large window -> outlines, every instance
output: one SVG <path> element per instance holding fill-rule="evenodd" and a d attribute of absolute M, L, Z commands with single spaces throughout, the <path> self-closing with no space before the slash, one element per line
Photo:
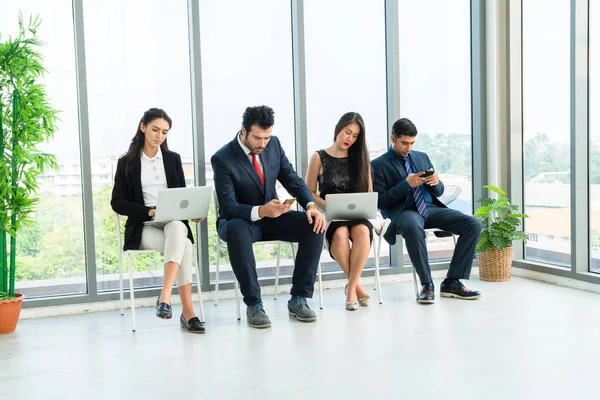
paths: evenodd
<path fill-rule="evenodd" d="M 469 214 L 473 213 L 472 190 L 471 123 L 471 107 L 470 0 L 455 1 L 435 0 L 420 2 L 409 0 L 400 0 L 398 8 L 399 15 L 400 103 L 401 116 L 408 118 L 415 124 L 419 131 L 414 148 L 427 153 L 445 186 L 443 200 L 447 206 Z M 428 239 L 429 260 L 438 261 L 449 259 L 453 252 L 453 238 L 438 238 L 432 235 Z M 408 262 L 408 257 L 403 258 Z"/>
<path fill-rule="evenodd" d="M 570 238 L 571 234 L 570 205 L 570 61 L 570 2 L 566 0 L 549 1 L 539 0 L 528 0 L 523 2 L 523 122 L 524 197 L 525 211 L 531 218 L 525 220 L 525 230 L 530 236 L 534 235 L 538 239 L 528 241 L 525 250 L 525 259 L 566 266 L 570 264 Z"/>
<path fill-rule="evenodd" d="M 589 157 L 590 167 L 590 233 L 590 238 L 591 242 L 590 246 L 591 262 L 590 267 L 591 271 L 600 273 L 600 72 L 600 29 L 597 24 L 600 24 L 600 4 L 596 1 L 590 1 L 589 8 L 589 72 L 590 76 L 589 83 L 589 118 L 590 140 L 590 153 Z"/>
<path fill-rule="evenodd" d="M 316 151 L 330 146 L 333 142 L 335 125 L 344 113 L 354 111 L 360 113 L 365 121 L 366 141 L 371 158 L 375 158 L 387 150 L 386 105 L 385 57 L 385 24 L 384 3 L 355 0 L 327 0 L 315 2 L 305 2 L 305 34 L 307 106 L 307 136 L 309 158 Z M 329 252 L 325 251 L 322 256 L 324 270 L 339 270 L 338 264 L 329 258 Z M 389 254 L 389 246 L 384 246 L 381 255 L 384 264 Z"/>
<path fill-rule="evenodd" d="M 290 161 L 295 165 L 295 150 L 291 40 L 291 17 L 290 2 L 275 0 L 249 1 L 239 0 L 224 2 L 209 0 L 200 0 L 200 17 L 202 60 L 205 150 L 207 185 L 213 185 L 213 174 L 209 159 L 222 146 L 234 139 L 241 126 L 243 112 L 247 106 L 268 105 L 275 110 L 275 122 L 273 134 L 278 137 Z M 268 246 L 256 246 L 255 251 L 259 276 L 273 275 L 275 265 L 276 248 Z M 213 281 L 216 261 L 216 232 L 214 210 L 212 206 L 208 221 L 210 272 Z M 222 281 L 232 278 L 226 246 L 221 249 L 220 268 Z M 286 245 L 282 249 L 282 271 L 291 270 L 292 262 L 291 250 Z M 280 198 L 284 199 L 291 196 L 279 185 L 277 191 Z"/>
<path fill-rule="evenodd" d="M 56 172 L 50 170 L 40 178 L 40 201 L 32 218 L 37 224 L 23 229 L 17 240 L 17 290 L 31 297 L 81 293 L 87 292 L 84 247 L 80 155 L 79 150 L 76 81 L 72 13 L 70 0 L 61 0 L 50 2 L 39 0 L 3 2 L 0 14 L 0 26 L 3 39 L 17 32 L 19 11 L 23 13 L 26 24 L 31 15 L 40 17 L 42 21 L 38 34 L 44 44 L 40 50 L 44 57 L 43 63 L 48 71 L 41 82 L 45 85 L 53 107 L 61 112 L 57 132 L 51 142 L 40 146 L 43 150 L 56 155 L 61 169 Z"/>
<path fill-rule="evenodd" d="M 191 113 L 190 71 L 187 20 L 187 2 L 183 0 L 171 1 L 167 8 L 162 1 L 118 0 L 84 0 L 84 12 L 91 153 L 91 161 L 95 224 L 96 258 L 99 291 L 118 289 L 118 250 L 114 212 L 110 206 L 113 178 L 119 156 L 126 152 L 144 111 L 152 107 L 164 108 L 174 122 L 168 137 L 169 148 L 181 155 L 187 182 L 193 183 L 194 179 Z M 158 286 L 162 285 L 163 262 L 161 254 L 154 254 L 134 257 L 135 287 Z"/>

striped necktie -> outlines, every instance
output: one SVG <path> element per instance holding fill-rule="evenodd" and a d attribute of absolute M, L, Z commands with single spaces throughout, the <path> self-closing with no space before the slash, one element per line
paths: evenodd
<path fill-rule="evenodd" d="M 422 217 L 426 219 L 428 212 L 420 187 L 416 186 L 411 190 L 415 203 L 417 210 Z M 405 168 L 408 174 L 412 173 L 412 170 L 409 158 L 407 156 L 405 159 Z"/>

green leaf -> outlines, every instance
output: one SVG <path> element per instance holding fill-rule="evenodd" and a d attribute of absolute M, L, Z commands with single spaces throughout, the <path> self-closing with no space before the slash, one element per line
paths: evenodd
<path fill-rule="evenodd" d="M 10 296 L 8 293 L 0 291 L 0 300 L 8 300 L 14 298 L 14 296 Z"/>
<path fill-rule="evenodd" d="M 482 187 L 489 190 L 490 190 L 496 193 L 501 196 L 506 195 L 506 194 L 507 193 L 500 189 L 495 186 L 491 185 L 486 185 Z"/>

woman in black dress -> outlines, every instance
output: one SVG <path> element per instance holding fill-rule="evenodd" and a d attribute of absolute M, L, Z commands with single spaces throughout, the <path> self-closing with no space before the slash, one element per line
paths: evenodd
<path fill-rule="evenodd" d="M 306 177 L 306 184 L 313 193 L 314 200 L 321 209 L 325 209 L 325 195 L 333 193 L 343 193 L 372 192 L 372 184 L 369 158 L 365 138 L 365 125 L 360 113 L 350 112 L 343 115 L 335 127 L 333 144 L 327 148 L 318 151 L 313 154 L 310 160 Z M 326 238 L 331 256 L 337 261 L 349 280 L 346 290 L 346 310 L 357 310 L 359 305 L 368 307 L 369 297 L 359 280 L 370 251 L 373 228 L 370 222 L 366 220 L 352 220 L 354 221 L 333 222 L 329 224 L 326 233 Z"/>

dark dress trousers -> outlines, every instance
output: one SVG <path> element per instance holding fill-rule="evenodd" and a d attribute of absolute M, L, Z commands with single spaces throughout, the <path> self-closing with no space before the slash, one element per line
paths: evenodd
<path fill-rule="evenodd" d="M 307 203 L 313 201 L 312 194 L 303 181 L 296 173 L 284 152 L 277 137 L 273 136 L 261 154 L 265 184 L 263 186 L 247 155 L 242 149 L 236 135 L 231 142 L 225 145 L 212 156 L 211 162 L 214 173 L 214 182 L 220 208 L 217 224 L 218 235 L 227 242 L 229 256 L 232 267 L 240 286 L 245 304 L 252 305 L 262 302 L 252 244 L 259 241 L 280 240 L 299 243 L 292 280 L 291 295 L 312 298 L 317 268 L 322 248 L 323 234 L 313 232 L 313 225 L 309 224 L 305 213 L 291 211 L 277 218 L 263 218 L 255 222 L 251 221 L 251 211 L 254 206 L 259 206 L 277 198 L 276 187 L 277 179 L 302 207 L 306 207 Z"/>
<path fill-rule="evenodd" d="M 135 250 L 139 249 L 142 237 L 143 223 L 152 219 L 148 214 L 150 207 L 145 206 L 144 201 L 141 183 L 141 158 L 137 157 L 132 161 L 127 172 L 122 157 L 118 161 L 111 201 L 111 207 L 117 213 L 128 217 L 125 226 L 124 250 Z M 180 154 L 167 150 L 162 150 L 163 160 L 168 188 L 186 187 L 186 185 Z M 187 226 L 188 232 L 188 237 L 192 243 L 194 243 L 192 233 L 187 220 L 182 222 Z"/>
<path fill-rule="evenodd" d="M 468 279 L 473 261 L 475 248 L 481 231 L 481 225 L 476 219 L 456 210 L 449 209 L 437 199 L 444 193 L 444 184 L 440 181 L 436 186 L 424 188 L 431 194 L 432 204 L 427 204 L 427 217 L 423 218 L 417 211 L 415 207 L 406 207 L 407 201 L 413 197 L 410 186 L 406 180 L 407 174 L 403 160 L 391 147 L 387 152 L 372 161 L 373 190 L 378 192 L 378 205 L 384 218 L 389 218 L 392 222 L 384 235 L 387 242 L 393 245 L 396 241 L 396 233 L 402 234 L 411 260 L 416 269 L 422 284 L 432 281 L 425 238 L 425 229 L 438 228 L 459 236 L 450 265 L 447 276 L 451 278 Z M 411 150 L 410 156 L 414 170 L 421 172 L 434 167 L 426 153 Z"/>

